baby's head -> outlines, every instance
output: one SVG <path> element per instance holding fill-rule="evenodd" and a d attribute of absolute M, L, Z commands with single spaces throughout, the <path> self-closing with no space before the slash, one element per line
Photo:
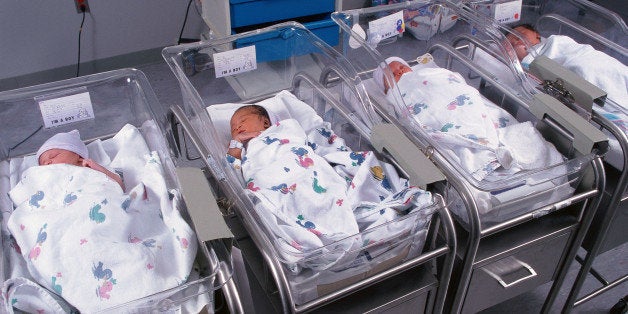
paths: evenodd
<path fill-rule="evenodd" d="M 522 24 L 513 28 L 513 30 L 520 34 L 522 38 L 523 38 L 532 46 L 537 44 L 541 42 L 541 37 L 539 33 L 529 24 Z M 528 54 L 526 44 L 519 38 L 513 34 L 510 33 L 505 36 L 514 48 L 518 58 L 521 60 Z"/>
<path fill-rule="evenodd" d="M 237 109 L 232 116 L 230 121 L 231 135 L 234 140 L 239 133 L 254 132 L 262 131 L 271 126 L 271 121 L 268 113 L 266 109 L 259 105 L 246 105 Z"/>
<path fill-rule="evenodd" d="M 82 160 L 88 158 L 88 149 L 81 139 L 78 130 L 73 130 L 66 133 L 58 133 L 46 141 L 39 149 L 36 155 L 39 165 L 61 164 L 68 164 L 80 166 L 82 165 Z"/>
<path fill-rule="evenodd" d="M 401 58 L 392 56 L 386 59 L 385 61 L 391 71 L 396 82 L 398 82 L 403 74 L 413 71 L 409 65 L 406 61 Z M 382 68 L 377 67 L 373 74 L 374 79 L 377 85 L 386 93 L 392 84 L 386 77 Z"/>

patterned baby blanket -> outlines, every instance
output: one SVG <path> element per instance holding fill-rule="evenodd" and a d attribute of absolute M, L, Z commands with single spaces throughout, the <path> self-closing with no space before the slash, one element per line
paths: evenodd
<path fill-rule="evenodd" d="M 8 227 L 14 237 L 34 281 L 60 296 L 82 312 L 93 312 L 134 300 L 180 285 L 187 280 L 197 248 L 195 234 L 182 218 L 175 207 L 165 184 L 161 162 L 156 152 L 147 152 L 138 156 L 121 153 L 114 157 L 111 164 L 117 164 L 120 160 L 140 166 L 134 170 L 135 176 L 125 179 L 129 193 L 125 194 L 117 183 L 102 173 L 88 168 L 62 164 L 30 167 L 22 173 L 20 182 L 10 191 L 10 196 L 16 206 L 8 221 Z M 19 303 L 30 299 L 27 292 L 36 293 L 37 288 L 23 289 L 24 278 L 11 278 L 4 286 L 6 305 L 33 311 L 39 308 L 22 308 Z M 140 131 L 128 125 L 115 136 L 130 139 L 141 139 Z M 136 149 L 143 145 L 127 140 L 118 141 Z M 48 298 L 39 296 L 42 301 Z"/>
<path fill-rule="evenodd" d="M 522 170 L 542 168 L 562 162 L 563 158 L 553 145 L 547 142 L 530 122 L 520 123 L 506 111 L 483 99 L 477 90 L 466 83 L 460 74 L 443 68 L 420 68 L 403 75 L 397 84 L 408 113 L 425 132 L 448 151 L 447 158 L 460 165 L 464 171 L 477 181 L 482 181 L 499 169 L 502 177 Z M 393 93 L 388 93 L 387 100 L 394 104 Z"/>
<path fill-rule="evenodd" d="M 256 210 L 272 234 L 281 257 L 295 273 L 304 268 L 316 270 L 347 268 L 365 264 L 374 257 L 385 252 L 391 244 L 418 231 L 427 224 L 433 211 L 431 194 L 418 188 L 408 186 L 407 180 L 400 178 L 392 166 L 379 161 L 372 152 L 352 152 L 320 117 L 312 115 L 313 126 L 307 133 L 295 119 L 287 119 L 279 121 L 249 142 L 242 161 L 228 157 L 235 167 L 241 167 L 247 190 L 260 200 Z"/>

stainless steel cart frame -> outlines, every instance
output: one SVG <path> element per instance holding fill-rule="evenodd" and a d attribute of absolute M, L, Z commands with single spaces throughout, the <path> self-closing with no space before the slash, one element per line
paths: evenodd
<path fill-rule="evenodd" d="M 598 106 L 580 105 L 576 103 L 566 103 L 572 108 L 590 119 L 593 124 L 608 132 L 619 144 L 623 158 L 621 169 L 616 169 L 615 166 L 607 165 L 608 178 L 601 205 L 581 245 L 585 251 L 585 257 L 573 256 L 581 265 L 566 301 L 563 306 L 563 312 L 569 312 L 574 308 L 615 287 L 628 280 L 628 274 L 621 275 L 618 279 L 610 281 L 592 268 L 592 264 L 598 255 L 620 245 L 626 241 L 625 232 L 621 226 L 625 223 L 626 207 L 623 203 L 628 183 L 627 175 L 628 163 L 628 137 L 620 128 L 601 114 Z M 621 60 L 628 60 L 628 49 L 602 36 L 563 16 L 553 13 L 539 16 L 535 23 L 535 28 L 544 34 L 560 34 L 567 33 L 576 35 L 600 49 Z M 616 14 L 589 2 L 584 2 L 577 0 L 569 0 L 582 10 L 595 12 L 598 16 L 602 16 L 615 30 L 614 34 L 628 36 L 626 25 Z M 509 63 L 503 55 L 497 54 L 488 46 L 492 43 L 479 42 L 470 36 L 460 36 L 454 40 L 453 45 L 461 50 L 466 49 L 468 58 L 474 59 L 476 48 L 488 53 L 508 67 Z M 581 297 L 578 296 L 589 272 L 602 286 Z M 544 310 L 548 311 L 556 299 L 562 281 L 558 286 L 554 285 L 544 306 Z M 528 79 L 533 84 L 540 82 L 538 78 L 530 77 L 519 68 L 510 66 L 513 72 L 518 72 L 518 76 L 524 80 Z M 538 90 L 543 90 L 542 86 L 537 86 Z M 503 31 L 509 32 L 504 26 Z M 564 274 L 559 277 L 564 279 Z"/>
<path fill-rule="evenodd" d="M 591 176 L 587 184 L 569 198 L 488 227 L 482 227 L 477 204 L 472 195 L 470 183 L 455 175 L 456 171 L 445 158 L 420 139 L 413 137 L 413 142 L 422 149 L 447 176 L 449 182 L 461 196 L 469 214 L 469 220 L 464 228 L 457 224 L 458 252 L 459 263 L 455 269 L 448 297 L 448 309 L 452 312 L 476 311 L 522 292 L 498 292 L 507 290 L 530 289 L 553 279 L 555 285 L 561 280 L 555 276 L 569 266 L 600 202 L 605 185 L 605 175 L 600 156 L 595 157 L 590 163 Z M 349 37 L 367 47 L 374 45 L 350 29 L 357 24 L 364 25 L 372 17 L 418 6 L 432 4 L 428 2 L 410 1 L 399 4 L 365 9 L 337 12 L 332 15 L 343 31 L 340 43 L 346 43 Z M 500 87 L 491 74 L 476 66 L 473 62 L 451 46 L 439 42 L 425 51 L 432 53 L 444 53 L 447 57 L 444 67 L 450 69 L 462 66 L 481 77 L 483 84 L 489 83 L 502 94 L 501 103 L 506 100 L 528 109 L 525 97 L 509 88 Z M 534 279 L 527 283 L 525 281 L 536 277 L 538 272 L 524 262 L 512 260 L 515 254 L 533 254 L 537 246 L 542 253 L 547 243 L 553 243 L 554 236 L 566 250 L 548 262 L 556 268 L 544 269 L 550 275 L 543 275 L 544 281 L 534 283 Z M 374 49 L 366 48 L 352 55 L 355 59 L 348 58 L 356 65 L 367 64 L 362 59 L 369 56 L 377 60 L 371 64 L 381 64 L 387 55 L 379 52 L 380 46 Z M 505 267 L 513 270 L 502 262 L 516 263 L 527 274 L 513 280 L 501 278 L 494 270 Z M 573 139 L 581 131 L 544 117 L 544 121 L 557 134 Z M 475 27 L 486 27 L 486 34 L 496 32 L 491 27 L 453 5 L 449 5 L 463 20 Z M 589 125 L 588 129 L 599 142 L 600 155 L 605 152 L 605 137 Z M 387 110 L 380 104 L 373 102 L 378 112 L 384 119 L 397 124 L 394 117 L 386 114 Z M 374 68 L 358 68 L 361 77 L 368 77 Z M 353 48 L 342 44 L 339 49 L 346 55 Z M 491 278 L 499 284 L 490 286 L 483 277 Z M 569 113 L 581 125 L 589 123 Z M 417 56 L 423 51 L 405 47 Z M 389 53 L 393 50 L 383 44 L 381 48 Z M 573 220 L 567 222 L 563 220 L 567 215 Z M 485 303 L 480 307 L 474 307 L 474 303 Z M 411 66 L 414 60 L 405 59 Z M 489 290 L 484 294 L 476 292 L 482 290 Z M 409 41 L 404 37 L 394 39 Z M 546 229 L 537 226 L 546 225 Z M 535 234 L 526 236 L 526 232 Z"/>
<path fill-rule="evenodd" d="M 339 304 L 363 303 L 370 300 L 356 300 L 351 298 L 363 290 L 377 287 L 393 278 L 403 278 L 397 275 L 423 267 L 436 267 L 437 285 L 430 294 L 425 311 L 441 313 L 444 302 L 456 250 L 453 222 L 441 197 L 436 197 L 441 207 L 433 217 L 425 250 L 418 256 L 332 292 L 325 294 L 305 303 L 297 304 L 292 293 L 286 267 L 280 260 L 277 252 L 268 235 L 268 227 L 260 223 L 247 209 L 253 206 L 252 200 L 242 194 L 241 188 L 228 183 L 230 173 L 226 173 L 217 165 L 224 156 L 208 147 L 204 138 L 210 136 L 203 122 L 210 119 L 206 110 L 207 103 L 185 77 L 184 69 L 178 64 L 169 64 L 180 80 L 184 101 L 183 107 L 171 107 L 171 116 L 174 125 L 172 129 L 181 129 L 178 137 L 191 139 L 192 149 L 198 152 L 217 194 L 230 200 L 226 207 L 234 211 L 261 254 L 262 263 L 267 267 L 276 289 L 273 299 L 279 299 L 280 310 L 286 313 L 315 311 Z M 275 31 L 288 36 L 276 37 L 279 41 L 298 39 L 322 52 L 332 55 L 334 62 L 342 68 L 343 78 L 353 78 L 350 72 L 351 67 L 330 47 L 297 23 L 290 22 L 209 42 L 165 48 L 164 55 L 183 53 L 191 49 L 210 51 L 215 52 L 234 49 L 235 43 L 260 35 L 264 37 L 269 32 L 272 39 Z M 316 78 L 304 72 L 291 73 L 291 85 L 284 89 L 298 95 L 301 88 L 321 99 L 325 107 L 330 107 L 355 128 L 362 138 L 370 141 L 373 135 L 367 127 L 354 124 L 353 113 L 347 111 L 337 100 L 338 95 L 333 94 L 320 84 Z M 279 91 L 268 90 L 255 95 L 244 97 L 238 93 L 237 103 L 252 103 L 272 96 Z M 295 53 L 289 50 L 287 58 L 276 61 L 291 63 L 290 54 Z M 397 295 L 397 299 L 408 298 L 395 291 L 386 291 Z M 355 81 L 350 81 L 343 84 L 355 89 Z M 382 156 L 392 155 L 397 158 L 392 151 L 382 152 Z M 204 66 L 210 70 L 214 64 L 208 61 Z M 391 305 L 398 301 L 388 301 Z"/>
<path fill-rule="evenodd" d="M 453 222 L 449 213 L 444 206 L 439 209 L 435 224 L 440 225 L 442 229 L 441 233 L 444 237 L 445 242 L 430 249 L 421 255 L 402 264 L 389 269 L 374 276 L 362 280 L 335 292 L 325 295 L 307 303 L 298 305 L 291 301 L 292 297 L 284 267 L 274 251 L 270 249 L 271 245 L 268 237 L 257 222 L 251 220 L 250 215 L 239 213 L 245 227 L 262 253 L 264 260 L 277 284 L 284 312 L 297 313 L 312 311 L 318 308 L 336 301 L 342 302 L 342 298 L 419 265 L 435 262 L 435 259 L 445 257 L 439 277 L 439 288 L 433 301 L 435 313 L 441 313 L 452 267 L 456 243 Z M 176 106 L 171 108 L 173 123 L 181 125 L 185 134 L 190 138 L 194 147 L 203 158 L 207 167 L 213 167 L 208 149 L 199 138 L 198 134 L 191 125 L 182 108 Z M 313 86 L 318 86 L 315 81 L 303 74 L 296 74 L 294 81 L 295 88 L 304 81 Z M 330 94 L 327 100 L 340 112 L 344 111 L 336 102 Z M 246 208 L 235 203 L 233 209 Z M 326 93 L 322 87 L 317 87 L 321 93 Z M 245 100 L 244 103 L 248 103 L 252 100 Z M 443 203 L 442 198 L 437 203 Z"/>

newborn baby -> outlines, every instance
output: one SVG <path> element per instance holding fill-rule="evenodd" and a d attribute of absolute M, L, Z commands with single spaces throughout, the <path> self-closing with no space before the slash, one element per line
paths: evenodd
<path fill-rule="evenodd" d="M 119 184 L 124 192 L 124 185 L 121 177 L 102 166 L 93 160 L 88 158 L 88 149 L 81 139 L 78 129 L 65 133 L 58 133 L 46 141 L 38 150 L 36 156 L 40 166 L 55 164 L 67 164 L 82 167 L 86 167 L 103 173 Z"/>
<path fill-rule="evenodd" d="M 378 67 L 374 72 L 374 79 L 377 84 L 387 95 L 387 100 L 394 105 L 397 101 L 389 87 L 395 84 L 403 102 L 396 107 L 403 115 L 408 116 L 418 123 L 421 129 L 429 134 L 431 138 L 451 151 L 449 158 L 460 164 L 462 168 L 475 179 L 481 181 L 498 169 L 502 168 L 514 173 L 523 169 L 534 169 L 558 163 L 563 159 L 551 144 L 548 144 L 530 122 L 520 123 L 506 111 L 482 97 L 477 89 L 467 84 L 460 74 L 441 67 L 421 67 L 413 71 L 405 61 L 397 57 L 391 57 L 385 60 L 392 72 L 395 82 L 384 75 L 384 70 Z M 529 147 L 537 147 L 533 151 Z"/>
<path fill-rule="evenodd" d="M 628 108 L 628 67 L 618 60 L 601 51 L 594 49 L 591 45 L 581 44 L 568 36 L 560 35 L 552 35 L 543 41 L 538 31 L 528 24 L 522 24 L 512 29 L 522 36 L 523 40 L 512 34 L 506 36 L 513 47 L 524 68 L 528 68 L 536 56 L 543 55 L 549 58 L 603 90 L 607 93 L 607 97 L 624 108 Z"/>

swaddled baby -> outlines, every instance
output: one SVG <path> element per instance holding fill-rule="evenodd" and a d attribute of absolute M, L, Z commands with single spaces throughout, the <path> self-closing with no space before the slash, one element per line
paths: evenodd
<path fill-rule="evenodd" d="M 39 149 L 36 154 L 37 159 L 39 166 L 55 164 L 65 164 L 89 168 L 103 173 L 108 177 L 118 183 L 124 191 L 124 185 L 121 177 L 102 166 L 93 160 L 88 158 L 89 152 L 86 146 L 81 139 L 78 130 L 73 130 L 66 133 L 58 133 L 46 141 Z"/>
<path fill-rule="evenodd" d="M 377 257 L 381 252 L 377 250 L 383 247 L 388 248 L 387 242 L 412 232 L 417 220 L 408 219 L 379 228 L 375 227 L 392 221 L 418 208 L 428 207 L 432 201 L 431 194 L 416 187 L 408 187 L 407 181 L 399 177 L 393 166 L 379 161 L 372 151 L 352 152 L 345 144 L 311 108 L 292 96 L 291 100 L 297 105 L 307 107 L 312 120 L 305 123 L 315 127 L 306 130 L 296 119 L 285 119 L 272 124 L 265 109 L 256 105 L 241 106 L 231 117 L 231 140 L 228 152 L 228 160 L 241 170 L 246 189 L 255 195 L 257 200 L 265 206 L 256 206 L 259 218 L 264 221 L 276 238 L 273 242 L 278 243 L 280 256 L 296 273 L 303 267 L 318 270 L 357 266 Z M 358 256 L 366 245 L 372 246 L 368 249 L 367 260 Z M 424 210 L 424 217 L 427 221 L 433 210 Z"/>
<path fill-rule="evenodd" d="M 523 67 L 527 69 L 536 56 L 543 55 L 563 66 L 606 92 L 608 98 L 612 100 L 624 108 L 628 108 L 628 67 L 620 61 L 601 51 L 597 50 L 590 45 L 578 43 L 570 37 L 562 35 L 551 35 L 546 39 L 542 39 L 538 31 L 528 24 L 522 24 L 512 29 L 522 37 L 520 38 L 511 33 L 506 36 L 513 47 Z"/>
<path fill-rule="evenodd" d="M 562 157 L 553 146 L 547 143 L 530 122 L 519 123 L 507 112 L 484 99 L 475 88 L 467 84 L 460 74 L 438 67 L 421 67 L 414 71 L 404 60 L 397 57 L 391 57 L 385 60 L 392 72 L 393 77 L 385 77 L 383 69 L 378 67 L 374 72 L 374 80 L 385 93 L 389 102 L 395 103 L 397 95 L 390 92 L 390 86 L 396 86 L 403 102 L 401 109 L 403 115 L 412 117 L 432 138 L 450 149 L 452 153 L 448 158 L 452 158 L 462 165 L 463 169 L 475 179 L 481 181 L 500 167 L 514 172 L 524 169 L 534 169 L 561 162 Z"/>
<path fill-rule="evenodd" d="M 4 283 L 2 295 L 13 301 L 4 304 L 27 312 L 45 308 L 42 304 L 47 303 L 50 312 L 59 312 L 60 307 L 48 293 L 53 293 L 82 312 L 96 312 L 176 287 L 187 281 L 196 252 L 195 234 L 182 218 L 176 206 L 179 196 L 168 192 L 163 175 L 163 169 L 158 154 L 150 151 L 139 130 L 131 125 L 127 125 L 107 143 L 109 148 L 116 146 L 115 153 L 111 150 L 111 163 L 126 163 L 137 169 L 128 177 L 137 178 L 126 195 L 123 191 L 121 178 L 88 157 L 88 150 L 81 140 L 78 131 L 57 134 L 44 143 L 37 153 L 39 166 L 30 167 L 21 173 L 19 182 L 10 190 L 9 195 L 15 206 L 7 222 L 7 226 L 15 240 L 28 271 L 28 277 L 11 278 Z"/>

